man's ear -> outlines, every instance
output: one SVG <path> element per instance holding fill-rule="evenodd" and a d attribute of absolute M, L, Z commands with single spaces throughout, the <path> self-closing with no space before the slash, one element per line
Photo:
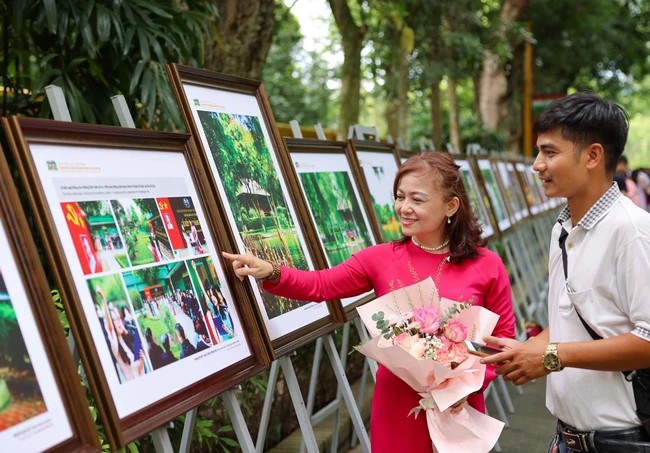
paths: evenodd
<path fill-rule="evenodd" d="M 605 151 L 600 143 L 592 143 L 583 151 L 586 155 L 586 159 L 587 169 L 592 170 L 596 169 L 602 162 L 604 165 L 605 155 Z"/>

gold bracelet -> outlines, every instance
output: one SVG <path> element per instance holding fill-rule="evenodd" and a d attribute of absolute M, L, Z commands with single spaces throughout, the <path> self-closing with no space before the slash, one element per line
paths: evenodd
<path fill-rule="evenodd" d="M 267 276 L 262 278 L 258 278 L 257 281 L 273 281 L 280 277 L 281 270 L 279 265 L 275 262 L 271 262 L 273 269 L 272 273 Z"/>

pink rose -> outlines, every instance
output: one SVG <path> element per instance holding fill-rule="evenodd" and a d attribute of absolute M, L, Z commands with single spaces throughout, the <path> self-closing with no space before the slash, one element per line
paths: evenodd
<path fill-rule="evenodd" d="M 438 313 L 436 308 L 432 307 L 425 307 L 427 308 L 415 309 L 413 313 L 412 321 L 420 323 L 421 327 L 420 331 L 424 333 L 435 334 L 438 329 L 440 325 Z"/>
<path fill-rule="evenodd" d="M 399 346 L 408 351 L 410 350 L 414 343 L 418 342 L 419 338 L 418 335 L 410 335 L 405 332 L 395 337 L 394 344 Z"/>
<path fill-rule="evenodd" d="M 445 366 L 450 366 L 449 362 L 448 364 L 449 349 L 443 346 L 436 350 L 436 360 Z"/>
<path fill-rule="evenodd" d="M 426 348 L 422 341 L 416 341 L 412 346 L 409 351 L 410 352 L 408 353 L 417 359 L 422 359 L 426 352 Z"/>
<path fill-rule="evenodd" d="M 470 356 L 464 343 L 455 343 L 449 351 L 448 362 L 454 362 L 460 364 L 466 360 Z"/>
<path fill-rule="evenodd" d="M 468 329 L 465 325 L 459 322 L 451 322 L 444 327 L 444 334 L 446 338 L 453 342 L 460 342 L 464 341 L 467 337 L 467 333 Z"/>
<path fill-rule="evenodd" d="M 444 334 L 444 331 L 443 334 L 437 335 L 436 336 L 443 344 L 446 349 L 450 349 L 453 345 L 454 343 L 447 338 Z"/>

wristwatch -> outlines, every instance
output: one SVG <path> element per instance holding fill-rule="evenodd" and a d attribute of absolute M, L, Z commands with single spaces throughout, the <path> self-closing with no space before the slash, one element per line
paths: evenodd
<path fill-rule="evenodd" d="M 273 262 L 271 262 L 273 269 L 272 273 L 265 277 L 257 279 L 259 281 L 272 281 L 276 279 L 280 276 L 281 271 L 280 267 L 277 263 Z"/>
<path fill-rule="evenodd" d="M 557 343 L 550 343 L 547 348 L 545 353 L 542 359 L 543 366 L 548 370 L 552 372 L 561 371 L 563 367 L 557 351 Z"/>

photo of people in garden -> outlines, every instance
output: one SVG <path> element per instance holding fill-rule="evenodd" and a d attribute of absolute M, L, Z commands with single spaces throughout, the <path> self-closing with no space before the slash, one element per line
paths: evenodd
<path fill-rule="evenodd" d="M 202 226 L 199 221 L 197 212 L 191 197 L 174 197 L 170 198 L 158 198 L 156 199 L 160 213 L 170 241 L 175 257 L 180 258 L 184 258 L 201 255 L 209 253 Z"/>
<path fill-rule="evenodd" d="M 479 224 L 484 231 L 491 228 L 487 212 L 486 212 L 483 204 L 481 203 L 478 188 L 472 175 L 468 169 L 461 169 L 460 171 L 469 199 L 471 205 L 475 214 L 478 218 Z"/>
<path fill-rule="evenodd" d="M 214 159 L 220 180 L 238 232 L 247 251 L 264 259 L 304 270 L 309 268 L 304 248 L 296 231 L 297 225 L 288 207 L 286 196 L 283 192 L 277 167 L 274 163 L 262 129 L 262 125 L 257 117 L 205 111 L 197 111 L 206 137 L 209 151 Z M 306 302 L 275 296 L 260 290 L 266 312 L 269 319 L 273 318 L 303 306 Z"/>
<path fill-rule="evenodd" d="M 167 261 L 174 258 L 169 239 L 155 199 L 151 198 L 139 199 L 112 200 L 111 204 L 125 243 L 129 258 L 133 266 Z"/>
<path fill-rule="evenodd" d="M 127 257 L 124 243 L 116 223 L 110 203 L 106 201 L 90 201 L 86 202 L 65 202 L 61 204 L 69 231 L 73 241 L 75 249 L 85 275 L 117 270 L 131 266 Z"/>
<path fill-rule="evenodd" d="M 515 168 L 514 164 L 507 162 L 506 166 L 508 173 L 510 184 L 511 189 L 514 193 L 514 197 L 516 198 L 518 210 L 517 212 L 521 212 L 523 216 L 527 216 L 527 203 L 518 177 Z"/>
<path fill-rule="evenodd" d="M 299 174 L 309 206 L 315 221 L 320 239 L 325 249 L 330 267 L 337 265 L 346 260 L 353 254 L 371 245 L 371 235 L 362 213 L 359 201 L 356 196 L 348 172 L 301 172 Z"/>
<path fill-rule="evenodd" d="M 123 282 L 119 274 L 114 274 L 106 276 L 91 278 L 86 281 L 95 305 L 95 310 L 101 326 L 120 383 L 128 382 L 152 371 L 149 363 L 142 334 L 138 327 L 133 309 L 128 300 Z"/>
<path fill-rule="evenodd" d="M 504 200 L 511 208 L 517 220 L 521 218 L 523 208 L 521 204 L 524 200 L 519 201 L 518 191 L 518 187 L 514 186 L 519 184 L 517 180 L 512 181 L 511 175 L 505 162 L 497 162 L 496 166 L 499 172 L 504 188 L 506 196 Z"/>
<path fill-rule="evenodd" d="M 394 208 L 393 180 L 397 171 L 396 163 L 394 169 L 379 165 L 365 165 L 362 158 L 360 157 L 365 178 L 368 186 L 372 201 L 381 229 L 383 239 L 387 242 L 402 238 L 401 231 L 401 227 Z"/>
<path fill-rule="evenodd" d="M 226 299 L 221 288 L 221 284 L 215 271 L 214 265 L 211 256 L 188 260 L 186 263 L 188 267 L 191 279 L 196 289 L 196 294 L 200 304 L 209 333 L 214 343 L 218 344 L 234 338 L 237 334 L 233 320 L 234 307 L 232 307 Z"/>
<path fill-rule="evenodd" d="M 483 178 L 486 191 L 489 197 L 487 201 L 491 202 L 497 222 L 500 223 L 506 219 L 506 211 L 493 173 L 491 168 L 481 168 L 481 173 Z"/>
<path fill-rule="evenodd" d="M 43 413 L 47 410 L 25 343 L 23 335 L 18 324 L 17 317 L 0 270 L 0 432 Z"/>
<path fill-rule="evenodd" d="M 182 262 L 136 269 L 122 274 L 136 317 L 138 326 L 144 337 L 147 351 L 154 370 L 158 369 L 211 347 L 213 342 L 210 336 L 200 304 L 190 278 L 186 264 Z"/>

